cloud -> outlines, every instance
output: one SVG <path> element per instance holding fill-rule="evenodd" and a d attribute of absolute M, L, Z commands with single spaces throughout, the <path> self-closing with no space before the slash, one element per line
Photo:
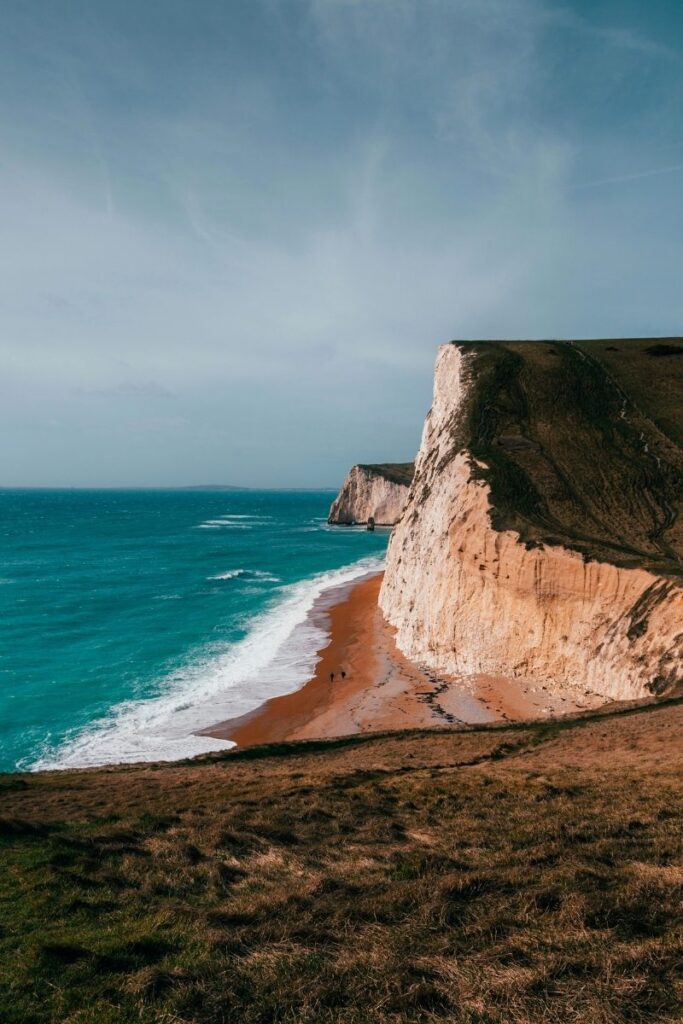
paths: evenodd
<path fill-rule="evenodd" d="M 76 3 L 70 20 L 59 18 L 60 3 L 44 6 L 42 19 L 17 4 L 10 11 L 10 32 L 0 43 L 0 84 L 4 150 L 0 171 L 0 394 L 0 428 L 18 438 L 0 454 L 0 482 L 68 483 L 200 483 L 206 479 L 257 485 L 336 483 L 350 462 L 410 458 L 428 405 L 435 345 L 452 337 L 624 334 L 676 331 L 683 308 L 675 273 L 682 246 L 674 230 L 677 154 L 670 134 L 681 84 L 676 60 L 653 61 L 659 40 L 654 23 L 604 25 L 577 8 L 530 0 L 266 0 L 245 4 L 169 5 L 162 22 L 154 5 Z M 592 187 L 637 180 L 637 206 L 625 190 Z M 163 423 L 174 433 L 174 458 L 164 448 Z"/>
<path fill-rule="evenodd" d="M 117 399 L 122 398 L 145 399 L 153 398 L 172 399 L 178 396 L 157 382 L 151 381 L 124 381 L 114 386 L 99 388 L 78 386 L 73 389 L 74 395 L 89 398 Z"/>
<path fill-rule="evenodd" d="M 616 49 L 655 58 L 665 57 L 679 60 L 682 54 L 681 49 L 671 46 L 632 28 L 617 24 L 594 23 L 571 7 L 547 5 L 543 9 L 542 17 L 548 25 L 573 31 L 587 36 Z"/>
<path fill-rule="evenodd" d="M 654 176 L 673 173 L 683 170 L 683 163 L 678 163 L 673 165 L 641 171 L 628 174 L 617 175 L 585 182 L 576 183 L 572 187 L 576 189 L 590 188 L 605 185 L 636 181 Z"/>

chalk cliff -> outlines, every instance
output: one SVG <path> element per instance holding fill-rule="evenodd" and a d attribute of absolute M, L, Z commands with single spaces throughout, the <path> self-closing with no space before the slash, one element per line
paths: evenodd
<path fill-rule="evenodd" d="M 397 628 L 397 645 L 412 659 L 445 673 L 523 677 L 533 685 L 609 699 L 628 699 L 669 692 L 683 681 L 683 540 L 680 511 L 683 495 L 683 340 L 607 342 L 453 343 L 440 348 L 436 366 L 433 406 L 427 418 L 406 509 L 391 538 L 380 603 L 387 620 Z"/>
<path fill-rule="evenodd" d="M 400 517 L 406 502 L 414 468 L 413 463 L 398 464 L 356 465 L 350 470 L 338 495 L 331 507 L 328 520 L 330 524 L 343 525 L 365 524 L 371 516 L 377 525 L 394 525 Z"/>

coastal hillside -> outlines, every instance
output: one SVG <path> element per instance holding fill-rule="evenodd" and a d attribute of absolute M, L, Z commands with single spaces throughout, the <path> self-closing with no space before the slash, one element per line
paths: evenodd
<path fill-rule="evenodd" d="M 399 519 L 405 506 L 414 472 L 414 463 L 395 464 L 361 464 L 353 466 L 349 472 L 337 497 L 331 506 L 328 522 L 335 525 L 347 525 L 366 524 L 371 518 L 376 525 L 393 526 Z"/>
<path fill-rule="evenodd" d="M 572 342 L 455 342 L 441 348 L 437 361 L 433 405 L 427 420 L 406 510 L 392 537 L 380 602 L 405 655 L 438 671 L 463 676 L 478 674 L 523 678 L 532 686 L 583 694 L 594 700 L 625 699 L 672 692 L 683 679 L 683 526 L 680 513 L 683 496 L 683 338 Z"/>
<path fill-rule="evenodd" d="M 5 1024 L 434 1024 L 670 1023 L 681 1019 L 681 835 L 683 815 L 683 702 L 676 700 L 617 714 L 499 728 L 418 732 L 256 748 L 186 762 L 0 776 L 0 1020 Z"/>

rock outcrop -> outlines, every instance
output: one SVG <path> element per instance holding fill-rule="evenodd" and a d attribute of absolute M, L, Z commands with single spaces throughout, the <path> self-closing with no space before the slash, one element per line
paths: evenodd
<path fill-rule="evenodd" d="M 402 651 L 412 659 L 447 674 L 520 677 L 556 692 L 587 693 L 607 699 L 630 699 L 669 692 L 683 681 L 683 547 L 679 514 L 683 494 L 682 413 L 683 407 L 683 346 L 673 338 L 665 355 L 648 340 L 580 343 L 453 343 L 441 348 L 437 359 L 433 406 L 427 418 L 406 509 L 391 538 L 380 604 Z"/>
<path fill-rule="evenodd" d="M 328 522 L 337 525 L 349 525 L 366 524 L 371 518 L 377 526 L 393 526 L 399 519 L 405 506 L 414 470 L 414 463 L 398 464 L 356 465 L 350 470 L 338 495 L 331 507 Z"/>

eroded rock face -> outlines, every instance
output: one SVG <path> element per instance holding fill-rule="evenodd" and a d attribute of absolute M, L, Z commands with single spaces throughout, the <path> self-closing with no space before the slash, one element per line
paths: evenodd
<path fill-rule="evenodd" d="M 356 465 L 350 471 L 337 497 L 331 506 L 328 522 L 337 525 L 366 524 L 371 517 L 377 526 L 392 526 L 399 520 L 407 500 L 410 480 L 412 476 L 412 464 L 401 464 L 382 467 Z"/>
<path fill-rule="evenodd" d="M 591 692 L 607 699 L 632 699 L 667 691 L 683 678 L 683 591 L 674 578 L 593 559 L 560 545 L 527 546 L 513 529 L 493 529 L 490 488 L 470 450 L 460 422 L 469 388 L 473 388 L 471 353 L 452 344 L 441 348 L 437 359 L 433 405 L 426 421 L 408 503 L 391 539 L 379 603 L 388 621 L 397 628 L 397 644 L 408 657 L 443 672 L 458 674 L 483 673 L 527 678 L 534 685 L 545 685 L 554 691 Z"/>

